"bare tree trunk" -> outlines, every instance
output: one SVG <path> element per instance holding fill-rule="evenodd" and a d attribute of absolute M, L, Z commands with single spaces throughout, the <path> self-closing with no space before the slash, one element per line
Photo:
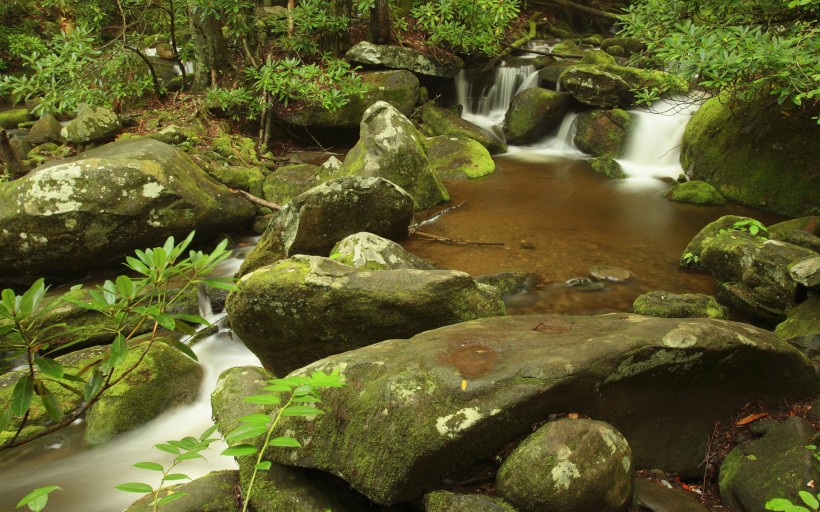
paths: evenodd
<path fill-rule="evenodd" d="M 388 0 L 375 0 L 375 4 L 370 13 L 370 29 L 373 42 L 379 44 L 389 44 L 391 41 L 391 30 L 390 13 L 388 4 Z"/>
<path fill-rule="evenodd" d="M 189 2 L 189 17 L 191 25 L 194 44 L 196 63 L 196 68 L 191 91 L 198 92 L 213 84 L 216 78 L 232 68 L 228 46 L 223 36 L 220 21 L 202 12 L 193 2 Z"/>

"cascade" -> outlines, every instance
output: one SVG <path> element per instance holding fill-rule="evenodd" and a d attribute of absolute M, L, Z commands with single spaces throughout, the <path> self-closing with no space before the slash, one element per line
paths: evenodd
<path fill-rule="evenodd" d="M 485 128 L 501 125 L 511 100 L 516 93 L 523 89 L 537 85 L 537 75 L 534 66 L 528 64 L 520 67 L 510 67 L 503 63 L 494 71 L 493 86 L 484 87 L 479 91 L 474 90 L 473 82 L 469 81 L 466 73 L 462 70 L 456 77 L 456 87 L 457 102 L 463 106 L 463 117 Z"/>

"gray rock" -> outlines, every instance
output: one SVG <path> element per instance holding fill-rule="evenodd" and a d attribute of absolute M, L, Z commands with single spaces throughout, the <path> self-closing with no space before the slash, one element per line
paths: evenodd
<path fill-rule="evenodd" d="M 348 235 L 364 231 L 394 240 L 406 237 L 413 214 L 413 199 L 407 192 L 391 182 L 381 178 L 366 178 L 349 176 L 330 180 L 301 194 L 290 201 L 276 214 L 264 235 L 242 264 L 239 274 L 244 274 L 252 270 L 295 254 L 328 255 L 336 243 Z"/>
<path fill-rule="evenodd" d="M 408 339 L 395 339 L 333 356 L 300 369 L 297 374 L 340 369 L 348 385 L 322 393 L 324 415 L 308 421 L 286 420 L 285 427 L 311 439 L 294 455 L 274 455 L 278 462 L 332 472 L 378 503 L 387 504 L 413 499 L 445 478 L 462 478 L 474 463 L 487 458 L 553 414 L 573 410 L 612 424 L 629 440 L 637 467 L 654 467 L 678 471 L 683 476 L 701 476 L 700 465 L 715 421 L 731 415 L 748 400 L 811 397 L 820 390 L 818 377 L 804 355 L 768 331 L 743 324 L 714 319 L 664 319 L 619 313 L 599 316 L 536 315 L 480 319 L 427 331 Z M 338 457 L 338 446 L 345 446 L 345 457 Z"/>
<path fill-rule="evenodd" d="M 363 270 L 388 270 L 403 269 L 436 270 L 434 265 L 410 253 L 397 243 L 365 231 L 344 237 L 331 251 L 330 257 L 340 263 Z"/>
<path fill-rule="evenodd" d="M 810 297 L 804 302 L 788 311 L 786 320 L 779 324 L 774 331 L 776 335 L 795 346 L 815 362 L 816 367 L 820 368 L 820 297 Z"/>
<path fill-rule="evenodd" d="M 809 216 L 785 221 L 768 226 L 769 237 L 773 239 L 784 241 L 810 249 L 816 252 L 820 253 L 820 216 Z"/>
<path fill-rule="evenodd" d="M 711 239 L 718 235 L 723 230 L 731 229 L 734 224 L 741 221 L 751 219 L 748 217 L 728 215 L 720 218 L 708 224 L 704 227 L 694 236 L 685 249 L 681 257 L 680 266 L 694 268 L 705 269 L 700 261 L 704 249 Z M 685 259 L 686 254 L 691 255 L 691 259 Z"/>
<path fill-rule="evenodd" d="M 576 122 L 576 132 L 573 140 L 575 144 L 581 151 L 597 157 L 606 156 L 615 158 L 622 154 L 625 146 L 628 132 L 632 124 L 630 113 L 620 109 L 604 110 L 596 109 L 579 115 Z"/>
<path fill-rule="evenodd" d="M 226 304 L 230 321 L 235 332 L 264 365 L 280 373 L 287 372 L 326 356 L 396 337 L 407 337 L 431 328 L 483 317 L 504 314 L 503 302 L 495 289 L 478 285 L 467 274 L 455 271 L 410 269 L 361 271 L 326 258 L 310 256 L 296 256 L 258 269 L 242 277 Z"/>
<path fill-rule="evenodd" d="M 623 283 L 632 280 L 635 276 L 631 271 L 610 265 L 595 265 L 589 269 L 590 275 L 594 278 L 601 281 L 607 281 L 619 283 Z"/>
<path fill-rule="evenodd" d="M 709 318 L 728 319 L 728 310 L 717 302 L 714 297 L 704 294 L 676 294 L 663 291 L 651 291 L 640 296 L 633 302 L 633 311 L 638 314 L 669 318 Z"/>
<path fill-rule="evenodd" d="M 387 45 L 378 45 L 362 40 L 345 53 L 345 58 L 350 61 L 362 64 L 379 65 L 393 69 L 405 69 L 418 74 L 438 77 L 453 78 L 464 66 L 464 62 L 459 58 L 455 56 L 443 59 L 406 47 Z"/>
<path fill-rule="evenodd" d="M 634 500 L 640 512 L 708 512 L 707 508 L 700 504 L 700 502 L 692 496 L 681 491 L 669 488 L 653 482 L 641 479 L 636 479 L 634 489 Z"/>
<path fill-rule="evenodd" d="M 294 164 L 283 166 L 277 169 L 272 173 L 266 177 L 262 186 L 264 198 L 277 204 L 283 205 L 295 197 L 304 192 L 317 185 L 317 178 L 321 172 L 321 168 L 317 166 L 309 164 Z"/>
<path fill-rule="evenodd" d="M 802 503 L 797 491 L 811 491 L 805 484 L 811 481 L 820 481 L 820 465 L 810 450 L 805 447 L 814 438 L 816 431 L 810 422 L 800 417 L 789 417 L 760 439 L 739 445 L 729 453 L 721 465 L 718 481 L 722 502 L 731 509 L 746 512 L 756 512 L 765 509 L 766 502 L 774 498 L 786 498 L 797 504 Z"/>
<path fill-rule="evenodd" d="M 534 142 L 542 138 L 551 131 L 557 128 L 568 111 L 571 104 L 571 95 L 539 88 L 528 88 L 516 94 L 512 99 L 504 120 L 504 132 L 508 143 L 521 145 Z"/>
<path fill-rule="evenodd" d="M 444 491 L 436 491 L 425 495 L 424 500 L 425 512 L 517 512 L 515 508 L 501 499 L 479 494 L 460 494 Z"/>
<path fill-rule="evenodd" d="M 563 419 L 548 423 L 526 438 L 504 462 L 497 473 L 496 486 L 498 492 L 522 512 L 584 512 L 588 511 L 613 512 L 623 511 L 632 499 L 634 472 L 631 449 L 623 435 L 611 426 L 603 422 L 584 419 Z"/>
<path fill-rule="evenodd" d="M 86 144 L 90 142 L 102 142 L 111 140 L 122 130 L 122 124 L 118 115 L 110 110 L 102 107 L 96 107 L 85 104 L 80 104 L 76 118 L 62 128 L 61 136 L 74 144 Z"/>
<path fill-rule="evenodd" d="M 51 114 L 47 114 L 37 121 L 31 128 L 26 138 L 27 142 L 34 146 L 49 142 L 61 144 L 66 140 L 61 134 L 62 126 L 58 120 Z"/>
<path fill-rule="evenodd" d="M 812 289 L 820 288 L 820 256 L 812 256 L 792 264 L 789 268 L 789 274 L 795 282 Z"/>
<path fill-rule="evenodd" d="M 455 112 L 437 107 L 433 102 L 427 102 L 421 108 L 422 131 L 429 136 L 463 137 L 475 140 L 481 144 L 492 154 L 503 153 L 507 151 L 507 147 L 503 140 L 484 129 L 463 119 Z"/>
<path fill-rule="evenodd" d="M 533 287 L 536 281 L 536 276 L 528 272 L 502 272 L 493 274 L 479 276 L 475 278 L 476 282 L 492 286 L 499 290 L 502 296 L 507 296 L 516 293 L 524 291 Z"/>

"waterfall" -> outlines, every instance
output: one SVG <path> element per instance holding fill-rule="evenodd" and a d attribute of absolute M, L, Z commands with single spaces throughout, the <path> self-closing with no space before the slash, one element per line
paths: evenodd
<path fill-rule="evenodd" d="M 526 65 L 519 67 L 510 67 L 502 63 L 495 71 L 491 87 L 481 86 L 480 92 L 474 89 L 475 82 L 471 81 L 463 69 L 456 78 L 456 86 L 457 102 L 463 106 L 463 117 L 472 122 L 486 128 L 503 124 L 504 117 L 514 95 L 525 88 L 537 86 L 537 73 L 532 65 Z"/>

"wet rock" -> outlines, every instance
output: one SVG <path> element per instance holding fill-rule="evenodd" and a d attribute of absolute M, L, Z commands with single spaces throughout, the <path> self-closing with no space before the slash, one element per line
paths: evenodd
<path fill-rule="evenodd" d="M 810 249 L 816 252 L 820 253 L 820 216 L 812 216 L 795 219 L 792 219 L 768 226 L 769 237 L 773 239 L 779 240 Z"/>
<path fill-rule="evenodd" d="M 427 154 L 430 164 L 435 173 L 443 180 L 458 180 L 479 178 L 495 172 L 495 164 L 486 148 L 473 139 L 443 136 L 437 136 L 427 139 L 428 150 Z"/>
<path fill-rule="evenodd" d="M 184 498 L 162 505 L 161 510 L 165 512 L 241 512 L 241 507 L 236 498 L 236 490 L 240 484 L 238 471 L 216 471 L 179 486 L 173 487 L 174 492 L 183 492 L 187 494 Z M 147 494 L 146 496 L 135 502 L 127 508 L 124 512 L 153 512 L 153 494 Z"/>
<path fill-rule="evenodd" d="M 283 205 L 293 198 L 315 186 L 318 177 L 321 172 L 321 168 L 317 166 L 308 164 L 293 164 L 283 166 L 277 169 L 265 178 L 263 185 L 263 197 L 267 200 L 279 205 Z"/>
<path fill-rule="evenodd" d="M 786 215 L 797 217 L 808 215 L 820 202 L 820 173 L 816 173 L 816 165 L 820 158 L 820 145 L 808 141 L 820 140 L 820 125 L 806 116 L 784 116 L 778 105 L 765 96 L 749 104 L 729 105 L 724 97 L 713 98 L 704 103 L 686 126 L 681 148 L 681 165 L 691 179 L 709 182 L 727 199 L 753 207 L 761 207 Z"/>
<path fill-rule="evenodd" d="M 301 194 L 290 201 L 277 213 L 257 245 L 243 262 L 239 274 L 244 274 L 252 270 L 295 254 L 327 255 L 338 241 L 349 235 L 364 231 L 395 240 L 406 237 L 413 214 L 413 198 L 395 184 L 381 178 L 365 178 L 350 176 L 330 180 Z"/>
<path fill-rule="evenodd" d="M 61 144 L 66 140 L 61 134 L 62 126 L 58 120 L 51 114 L 46 114 L 33 125 L 26 137 L 27 142 L 32 145 L 37 145 L 49 142 Z"/>
<path fill-rule="evenodd" d="M 502 296 L 506 296 L 532 288 L 537 277 L 528 272 L 502 272 L 493 274 L 475 277 L 476 282 L 488 285 L 498 289 Z"/>
<path fill-rule="evenodd" d="M 816 289 L 820 288 L 820 256 L 813 256 L 799 261 L 789 266 L 789 275 L 794 281 L 810 289 Z"/>
<path fill-rule="evenodd" d="M 568 68 L 577 64 L 570 60 L 561 60 L 546 65 L 539 70 L 539 79 L 542 87 L 549 88 L 555 90 L 557 88 L 561 74 Z"/>
<path fill-rule="evenodd" d="M 516 94 L 512 99 L 504 120 L 504 132 L 508 143 L 520 145 L 534 142 L 542 138 L 548 133 L 558 127 L 569 109 L 571 102 L 571 95 L 539 88 L 528 88 Z"/>
<path fill-rule="evenodd" d="M 436 270 L 434 265 L 410 253 L 398 244 L 389 240 L 367 232 L 360 232 L 346 237 L 339 242 L 332 250 L 330 255 L 331 259 L 343 264 L 363 270 L 386 270 L 403 269 Z"/>
<path fill-rule="evenodd" d="M 0 245 L 6 248 L 0 255 L 0 273 L 6 280 L 31 281 L 40 277 L 65 278 L 108 263 L 119 262 L 135 249 L 161 245 L 169 235 L 185 238 L 194 229 L 201 241 L 214 234 L 237 230 L 253 219 L 254 207 L 208 176 L 177 148 L 144 138 L 113 143 L 68 159 L 51 161 L 0 190 Z"/>
<path fill-rule="evenodd" d="M 421 75 L 449 78 L 454 77 L 464 66 L 464 62 L 456 56 L 452 56 L 442 59 L 410 48 L 388 45 L 378 45 L 362 40 L 346 52 L 345 58 L 350 61 L 362 64 L 379 65 L 393 69 L 405 69 Z"/>
<path fill-rule="evenodd" d="M 432 169 L 426 153 L 426 139 L 406 117 L 389 104 L 384 102 L 377 102 L 365 111 L 360 127 L 360 140 L 348 153 L 340 170 L 341 173 L 365 177 L 379 177 L 390 181 L 403 189 L 413 197 L 415 210 L 423 210 L 450 199 L 446 189 Z"/>
<path fill-rule="evenodd" d="M 76 118 L 69 122 L 66 126 L 62 128 L 61 135 L 70 142 L 74 144 L 86 144 L 92 142 L 103 142 L 112 140 L 122 130 L 122 122 L 117 114 L 103 107 L 96 107 L 85 104 L 80 104 Z"/>
<path fill-rule="evenodd" d="M 622 268 L 609 265 L 595 265 L 589 269 L 590 275 L 597 280 L 602 281 L 606 281 L 618 283 L 623 283 L 634 279 L 635 275 L 630 271 Z"/>
<path fill-rule="evenodd" d="M 256 270 L 242 277 L 235 292 L 228 296 L 227 308 L 232 328 L 264 365 L 280 373 L 290 371 L 323 357 L 391 338 L 411 336 L 423 330 L 482 317 L 505 314 L 503 303 L 496 289 L 476 284 L 469 275 L 458 271 L 405 269 L 361 271 L 326 258 L 299 255 Z"/>
<path fill-rule="evenodd" d="M 255 167 L 237 166 L 214 166 L 208 173 L 219 182 L 230 188 L 242 190 L 246 191 L 258 197 L 263 195 L 263 184 L 265 177 L 259 168 Z"/>
<path fill-rule="evenodd" d="M 681 257 L 680 266 L 685 267 L 704 269 L 700 260 L 705 247 L 710 241 L 722 231 L 731 229 L 733 225 L 741 221 L 748 220 L 751 218 L 742 216 L 726 215 L 708 224 L 704 227 L 694 236 L 685 249 Z"/>
<path fill-rule="evenodd" d="M 319 106 L 309 106 L 303 109 L 282 111 L 278 112 L 280 119 L 288 124 L 307 127 L 344 128 L 353 128 L 358 126 L 364 114 L 365 110 L 378 101 L 383 101 L 389 103 L 404 115 L 410 115 L 415 107 L 419 96 L 419 81 L 410 71 L 398 71 L 372 72 L 359 73 L 368 89 L 361 98 L 355 95 L 348 98 L 349 102 L 344 106 L 332 112 L 324 109 Z"/>
<path fill-rule="evenodd" d="M 621 313 L 597 316 L 540 315 L 486 318 L 426 331 L 409 339 L 395 339 L 332 356 L 294 372 L 298 374 L 338 369 L 345 375 L 347 386 L 322 392 L 323 415 L 310 420 L 288 419 L 282 427 L 308 439 L 295 454 L 271 453 L 276 461 L 335 473 L 378 504 L 389 504 L 416 498 L 445 478 L 463 478 L 475 462 L 485 460 L 553 414 L 573 410 L 612 424 L 629 440 L 636 467 L 656 467 L 676 471 L 683 476 L 702 476 L 700 466 L 715 420 L 729 416 L 750 399 L 811 397 L 820 390 L 818 377 L 804 355 L 769 332 L 744 324 L 712 319 L 664 319 Z M 338 446 L 344 446 L 346 457 L 338 457 Z"/>
<path fill-rule="evenodd" d="M 622 37 L 611 37 L 603 40 L 601 44 L 601 49 L 605 51 L 609 48 L 614 46 L 618 46 L 624 49 L 630 53 L 635 53 L 643 51 L 645 49 L 645 45 L 640 40 L 632 38 Z"/>
<path fill-rule="evenodd" d="M 504 153 L 508 150 L 505 143 L 494 135 L 480 127 L 461 118 L 458 114 L 446 109 L 439 108 L 432 102 L 428 102 L 421 107 L 422 131 L 429 136 L 438 136 L 461 137 L 475 140 L 481 144 L 492 154 Z"/>
<path fill-rule="evenodd" d="M 615 512 L 624 510 L 632 497 L 634 474 L 631 450 L 624 436 L 611 426 L 603 422 L 584 419 L 564 419 L 548 423 L 526 438 L 504 462 L 497 473 L 496 484 L 497 491 L 522 512 L 584 512 L 594 510 L 604 512 Z"/>
<path fill-rule="evenodd" d="M 570 93 L 576 100 L 587 105 L 603 108 L 622 107 L 630 107 L 634 101 L 634 94 L 631 90 L 655 86 L 659 86 L 672 80 L 677 80 L 673 88 L 678 92 L 685 92 L 687 88 L 685 82 L 672 78 L 663 72 L 659 71 L 628 67 L 609 64 L 578 64 L 567 68 L 561 75 L 559 81 L 562 90 Z"/>
<path fill-rule="evenodd" d="M 786 320 L 776 326 L 775 334 L 799 349 L 815 362 L 816 366 L 820 369 L 820 297 L 809 297 L 806 301 L 788 311 Z"/>
<path fill-rule="evenodd" d="M 620 164 L 612 158 L 608 157 L 599 157 L 591 160 L 590 164 L 594 172 L 601 174 L 613 179 L 625 179 L 627 177 Z"/>
<path fill-rule="evenodd" d="M 14 108 L 11 109 L 0 111 L 0 129 L 5 129 L 9 130 L 17 128 L 19 124 L 27 122 L 31 119 L 30 111 L 26 108 Z"/>
<path fill-rule="evenodd" d="M 515 508 L 501 499 L 479 494 L 460 494 L 444 491 L 436 491 L 425 495 L 424 500 L 425 512 L 517 512 Z"/>
<path fill-rule="evenodd" d="M 721 499 L 724 504 L 732 509 L 747 512 L 764 510 L 766 502 L 774 498 L 784 498 L 796 503 L 803 503 L 797 492 L 809 490 L 805 483 L 820 481 L 820 464 L 806 447 L 814 438 L 816 431 L 810 422 L 800 417 L 789 417 L 760 439 L 739 445 L 729 453 L 721 465 L 718 481 Z"/>
<path fill-rule="evenodd" d="M 581 61 L 582 64 L 593 64 L 612 65 L 616 65 L 616 60 L 609 54 L 602 50 L 596 50 L 588 50 L 583 53 L 583 57 Z"/>
<path fill-rule="evenodd" d="M 622 154 L 625 146 L 627 134 L 632 124 L 630 114 L 622 109 L 603 110 L 597 109 L 579 115 L 576 122 L 576 133 L 574 137 L 574 143 L 581 151 L 597 157 L 606 156 L 614 158 Z"/>
<path fill-rule="evenodd" d="M 638 297 L 633 304 L 633 312 L 640 314 L 668 318 L 709 318 L 728 319 L 728 310 L 717 302 L 714 297 L 704 294 L 676 294 L 663 291 L 652 291 Z"/>
<path fill-rule="evenodd" d="M 678 490 L 669 488 L 659 484 L 646 480 L 640 479 L 636 479 L 634 489 L 634 499 L 637 512 L 708 512 L 708 509 L 701 505 L 697 499 L 690 495 Z"/>
<path fill-rule="evenodd" d="M 675 186 L 664 193 L 664 197 L 676 202 L 681 202 L 699 205 L 714 206 L 721 206 L 725 204 L 726 200 L 716 189 L 706 182 L 700 181 L 689 181 Z"/>

